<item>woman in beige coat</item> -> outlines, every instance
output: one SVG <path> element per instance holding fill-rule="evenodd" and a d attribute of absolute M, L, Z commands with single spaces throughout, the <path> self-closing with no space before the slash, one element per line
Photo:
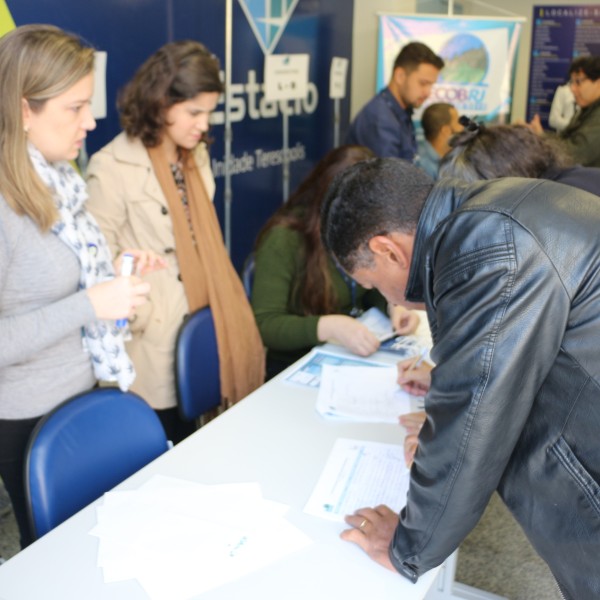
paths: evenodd
<path fill-rule="evenodd" d="M 264 375 L 264 355 L 259 335 L 241 283 L 227 255 L 212 202 L 215 187 L 206 144 L 210 116 L 223 89 L 217 60 L 201 43 L 182 40 L 164 45 L 142 65 L 121 96 L 119 103 L 123 132 L 91 158 L 88 172 L 89 208 L 97 219 L 114 253 L 129 247 L 145 247 L 164 257 L 169 267 L 148 276 L 152 289 L 149 302 L 130 323 L 132 336 L 127 348 L 136 368 L 137 376 L 133 389 L 149 402 L 159 415 L 170 438 L 177 442 L 193 430 L 193 426 L 182 422 L 177 415 L 173 368 L 175 341 L 178 329 L 188 314 L 207 305 L 212 309 L 219 349 L 220 374 L 224 408 L 241 399 L 262 383 Z"/>

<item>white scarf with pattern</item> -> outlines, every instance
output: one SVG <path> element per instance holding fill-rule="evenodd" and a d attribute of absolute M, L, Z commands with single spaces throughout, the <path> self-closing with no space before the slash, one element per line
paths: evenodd
<path fill-rule="evenodd" d="M 35 147 L 29 144 L 29 156 L 39 177 L 52 191 L 59 214 L 59 219 L 50 230 L 75 253 L 81 265 L 79 289 L 87 289 L 98 283 L 115 278 L 110 250 L 94 218 L 85 208 L 85 203 L 88 197 L 85 182 L 68 161 L 49 163 Z M 95 376 L 99 380 L 117 382 L 122 391 L 127 391 L 135 378 L 135 371 L 124 347 L 123 329 L 117 327 L 114 321 L 96 320 L 85 325 L 82 329 L 82 337 L 84 348 L 90 355 Z"/>

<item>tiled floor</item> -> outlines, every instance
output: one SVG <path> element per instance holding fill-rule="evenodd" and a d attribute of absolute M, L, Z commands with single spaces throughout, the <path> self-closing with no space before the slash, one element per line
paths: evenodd
<path fill-rule="evenodd" d="M 546 565 L 536 555 L 518 526 L 496 494 L 479 524 L 464 542 L 460 549 L 457 570 L 457 580 L 472 586 L 507 597 L 511 600 L 559 600 L 560 596 Z M 18 550 L 18 532 L 12 511 L 2 514 L 2 498 L 5 490 L 0 484 L 0 556 L 6 558 L 13 556 Z"/>
<path fill-rule="evenodd" d="M 464 541 L 459 550 L 456 579 L 461 582 L 513 600 L 560 600 L 561 596 L 554 579 L 545 563 L 538 557 L 518 525 L 497 494 L 494 494 L 479 524 Z"/>

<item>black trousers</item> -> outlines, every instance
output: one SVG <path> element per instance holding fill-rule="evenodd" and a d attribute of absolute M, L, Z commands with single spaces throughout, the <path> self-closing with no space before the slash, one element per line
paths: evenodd
<path fill-rule="evenodd" d="M 32 543 L 33 538 L 29 523 L 25 491 L 24 474 L 25 454 L 30 434 L 41 417 L 31 419 L 13 420 L 0 419 L 0 474 L 11 501 L 19 529 L 21 549 Z"/>
<path fill-rule="evenodd" d="M 196 431 L 196 427 L 193 421 L 189 422 L 183 421 L 179 415 L 177 407 L 155 411 L 162 424 L 168 439 L 175 445 Z"/>

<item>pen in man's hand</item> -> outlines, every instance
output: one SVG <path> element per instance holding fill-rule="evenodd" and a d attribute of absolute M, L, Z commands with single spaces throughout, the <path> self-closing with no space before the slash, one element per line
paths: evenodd
<path fill-rule="evenodd" d="M 416 356 L 414 360 L 406 370 L 407 371 L 413 370 L 419 367 L 423 362 L 428 353 L 428 349 L 427 348 L 423 348 L 421 352 L 418 356 Z"/>

